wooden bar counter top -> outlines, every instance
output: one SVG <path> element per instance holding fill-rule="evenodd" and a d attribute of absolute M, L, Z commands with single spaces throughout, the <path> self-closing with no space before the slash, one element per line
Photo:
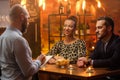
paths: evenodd
<path fill-rule="evenodd" d="M 120 74 L 120 69 L 115 70 L 111 70 L 106 68 L 90 68 L 92 67 L 88 68 L 79 68 L 75 65 L 76 64 L 72 65 L 72 68 L 64 67 L 66 68 L 61 68 L 54 64 L 46 64 L 44 67 L 40 68 L 39 73 L 39 79 L 41 80 L 50 80 L 49 77 L 49 75 L 62 76 L 62 77 L 75 78 L 81 80 L 94 80 L 98 79 L 102 77 L 108 76 L 112 76 L 118 74 Z M 43 77 L 47 77 L 44 79 L 43 78 Z"/>

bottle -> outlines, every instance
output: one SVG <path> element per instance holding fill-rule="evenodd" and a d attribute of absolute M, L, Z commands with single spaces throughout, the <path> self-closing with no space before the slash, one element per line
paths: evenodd
<path fill-rule="evenodd" d="M 71 5 L 69 1 L 67 5 L 66 13 L 69 14 L 71 13 Z"/>
<path fill-rule="evenodd" d="M 64 14 L 64 7 L 62 3 L 60 3 L 59 10 L 59 14 Z"/>
<path fill-rule="evenodd" d="M 80 35 L 84 36 L 82 35 L 84 35 L 84 31 L 83 24 L 80 24 L 79 27 L 80 31 Z"/>
<path fill-rule="evenodd" d="M 88 23 L 86 25 L 86 34 L 90 34 L 90 27 Z"/>

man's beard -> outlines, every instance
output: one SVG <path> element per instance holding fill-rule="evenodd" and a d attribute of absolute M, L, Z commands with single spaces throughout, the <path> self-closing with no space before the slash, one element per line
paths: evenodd
<path fill-rule="evenodd" d="M 27 25 L 24 23 L 26 22 L 22 23 L 21 33 L 22 32 L 23 33 L 27 32 Z"/>
<path fill-rule="evenodd" d="M 104 34 L 100 35 L 99 33 L 96 34 L 101 36 L 97 39 L 103 40 L 107 35 L 109 33 L 106 31 L 105 30 Z"/>

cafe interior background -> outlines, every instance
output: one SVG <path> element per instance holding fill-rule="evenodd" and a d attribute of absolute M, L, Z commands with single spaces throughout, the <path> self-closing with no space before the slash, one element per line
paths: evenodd
<path fill-rule="evenodd" d="M 78 20 L 77 29 L 75 33 L 75 36 L 78 38 L 83 39 L 86 41 L 87 51 L 86 51 L 88 55 L 94 48 L 97 40 L 95 32 L 95 27 L 96 19 L 101 16 L 107 16 L 105 15 L 112 17 L 115 22 L 115 26 L 114 33 L 120 35 L 120 19 L 119 21 L 120 15 L 120 9 L 119 4 L 120 6 L 120 0 L 0 0 L 0 35 L 5 30 L 6 26 L 9 22 L 8 17 L 8 13 L 10 9 L 11 6 L 18 3 L 24 6 L 29 11 L 30 17 L 30 24 L 27 33 L 23 35 L 28 41 L 33 53 L 33 58 L 34 58 L 41 53 L 41 52 L 46 54 L 57 41 L 64 39 L 64 34 L 62 33 L 62 29 L 64 21 L 69 15 L 73 15 L 77 16 Z"/>

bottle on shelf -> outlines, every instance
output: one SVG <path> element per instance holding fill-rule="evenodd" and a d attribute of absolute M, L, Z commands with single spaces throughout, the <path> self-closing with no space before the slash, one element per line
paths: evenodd
<path fill-rule="evenodd" d="M 90 27 L 88 23 L 86 25 L 86 34 L 90 34 Z"/>
<path fill-rule="evenodd" d="M 79 27 L 81 37 L 82 36 L 84 35 L 84 24 L 80 24 Z"/>
<path fill-rule="evenodd" d="M 68 2 L 66 10 L 66 13 L 69 14 L 71 13 L 71 6 L 70 2 Z"/>
<path fill-rule="evenodd" d="M 62 3 L 60 3 L 59 10 L 59 14 L 64 14 L 64 7 Z"/>

